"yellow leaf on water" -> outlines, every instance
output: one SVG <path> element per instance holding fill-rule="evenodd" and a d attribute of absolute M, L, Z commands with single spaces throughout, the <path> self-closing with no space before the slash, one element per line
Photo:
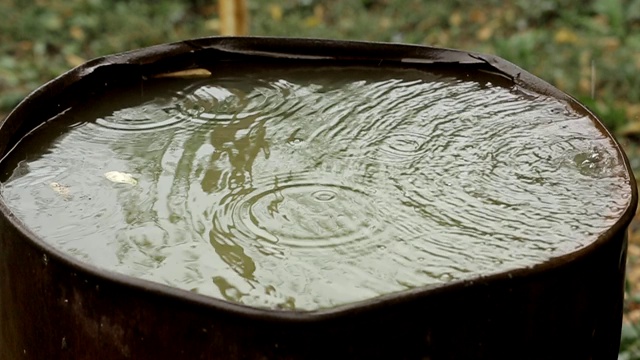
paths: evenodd
<path fill-rule="evenodd" d="M 281 6 L 277 4 L 270 4 L 268 8 L 269 10 L 270 15 L 273 20 L 278 22 L 282 20 L 283 15 L 283 11 Z"/>
<path fill-rule="evenodd" d="M 554 41 L 559 44 L 570 44 L 575 43 L 578 41 L 578 37 L 572 30 L 565 28 L 561 28 L 555 33 L 554 37 Z"/>

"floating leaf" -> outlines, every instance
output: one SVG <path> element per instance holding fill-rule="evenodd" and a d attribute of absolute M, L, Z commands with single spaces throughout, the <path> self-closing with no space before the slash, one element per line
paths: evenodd
<path fill-rule="evenodd" d="M 135 185 L 137 184 L 137 180 L 130 174 L 122 172 L 116 171 L 109 171 L 104 174 L 104 175 L 108 180 L 113 182 L 116 183 Z"/>
<path fill-rule="evenodd" d="M 209 70 L 198 68 L 194 69 L 188 69 L 169 73 L 165 73 L 159 74 L 152 76 L 155 78 L 205 78 L 211 76 L 211 72 Z"/>
<path fill-rule="evenodd" d="M 57 182 L 51 182 L 49 185 L 52 190 L 58 194 L 63 197 L 63 199 L 67 200 L 71 198 L 71 194 L 68 186 L 63 185 Z"/>

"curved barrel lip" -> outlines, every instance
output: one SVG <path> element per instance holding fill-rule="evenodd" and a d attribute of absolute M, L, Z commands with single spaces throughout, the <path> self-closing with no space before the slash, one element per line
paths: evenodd
<path fill-rule="evenodd" d="M 203 68 L 203 60 L 229 61 L 253 59 L 310 60 L 337 62 L 365 62 L 371 65 L 386 63 L 409 66 L 423 65 L 472 66 L 501 77 L 518 87 L 565 101 L 576 111 L 590 117 L 603 134 L 612 140 L 628 174 L 631 193 L 627 207 L 616 223 L 591 243 L 576 250 L 527 268 L 521 268 L 444 284 L 418 287 L 330 308 L 308 311 L 298 310 L 294 311 L 253 307 L 235 303 L 102 269 L 63 253 L 34 233 L 13 214 L 0 195 L 0 213 L 24 238 L 29 240 L 46 255 L 82 273 L 121 286 L 133 288 L 159 296 L 227 312 L 233 315 L 265 320 L 300 323 L 321 321 L 345 315 L 375 310 L 381 307 L 481 284 L 532 276 L 562 266 L 596 251 L 615 236 L 624 232 L 634 215 L 638 199 L 636 182 L 628 160 L 620 145 L 597 117 L 574 98 L 515 65 L 499 57 L 466 51 L 416 45 L 305 38 L 252 37 L 206 37 L 153 46 L 93 59 L 57 77 L 29 94 L 8 116 L 0 126 L 0 160 L 28 133 L 71 106 L 68 93 L 86 90 L 89 86 L 108 85 L 115 73 L 123 73 L 144 78 L 188 69 Z"/>

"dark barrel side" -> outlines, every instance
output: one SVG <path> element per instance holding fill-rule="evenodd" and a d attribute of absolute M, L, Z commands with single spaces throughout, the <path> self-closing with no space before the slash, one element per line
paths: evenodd
<path fill-rule="evenodd" d="M 590 245 L 537 266 L 432 288 L 419 288 L 331 309 L 308 312 L 293 312 L 252 308 L 97 269 L 60 252 L 35 235 L 9 211 L 0 197 L 0 358 L 5 359 L 550 359 L 616 359 L 619 345 L 627 241 L 626 231 L 637 206 L 636 182 L 630 174 L 632 192 L 629 207 L 614 226 Z M 380 63 L 486 73 L 527 89 L 567 101 L 577 112 L 594 116 L 574 99 L 510 63 L 494 57 L 458 51 L 415 46 L 302 39 L 248 38 L 206 38 L 153 47 L 96 59 L 61 76 L 32 93 L 9 116 L 0 127 L 0 158 L 35 127 L 70 107 L 81 106 L 85 95 L 131 86 L 155 75 L 192 68 L 212 68 L 212 64 L 236 62 L 258 66 L 265 62 L 317 63 L 342 65 L 362 64 L 375 66 Z"/>

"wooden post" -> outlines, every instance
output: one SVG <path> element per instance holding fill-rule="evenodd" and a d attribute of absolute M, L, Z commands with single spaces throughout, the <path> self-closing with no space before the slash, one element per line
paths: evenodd
<path fill-rule="evenodd" d="M 219 11 L 221 23 L 220 32 L 221 36 L 241 36 L 248 35 L 249 31 L 249 17 L 247 4 L 247 0 L 219 0 Z"/>

